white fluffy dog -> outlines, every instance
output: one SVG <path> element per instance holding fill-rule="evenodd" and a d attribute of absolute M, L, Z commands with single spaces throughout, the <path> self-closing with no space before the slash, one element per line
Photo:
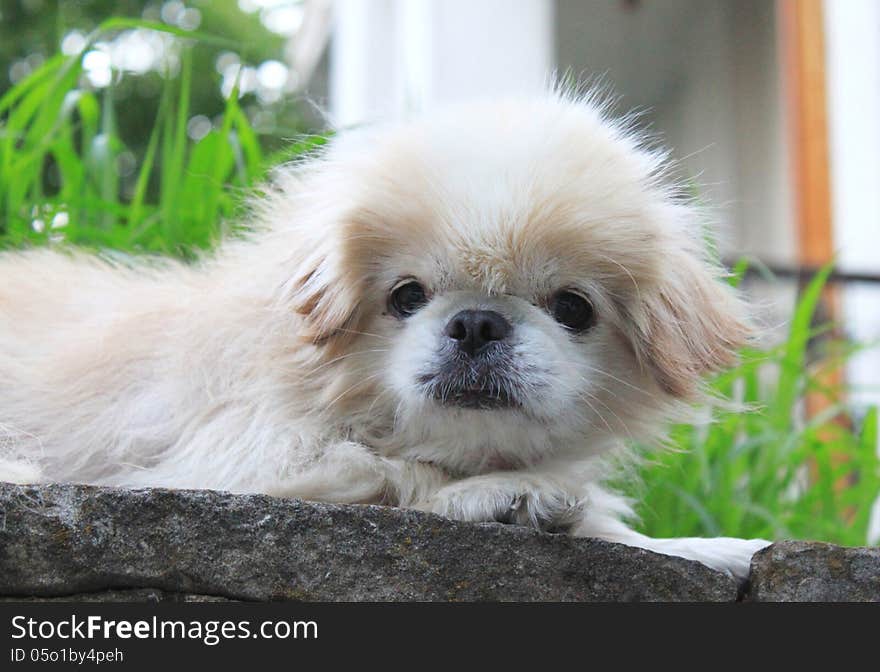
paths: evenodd
<path fill-rule="evenodd" d="M 762 540 L 645 537 L 623 524 L 630 511 L 626 500 L 602 487 L 610 466 L 630 442 L 657 442 L 666 421 L 689 401 L 700 400 L 701 376 L 730 365 L 748 334 L 741 303 L 702 251 L 696 212 L 662 178 L 666 160 L 587 100 L 551 94 L 545 98 L 464 105 L 407 123 L 359 130 L 337 136 L 321 156 L 280 171 L 274 187 L 254 204 L 251 234 L 228 242 L 197 266 L 155 260 L 130 265 L 80 254 L 40 251 L 3 254 L 0 265 L 0 478 L 19 482 L 67 481 L 114 485 L 220 489 L 343 503 L 386 503 L 473 521 L 500 520 L 606 539 L 694 559 L 742 578 Z"/>

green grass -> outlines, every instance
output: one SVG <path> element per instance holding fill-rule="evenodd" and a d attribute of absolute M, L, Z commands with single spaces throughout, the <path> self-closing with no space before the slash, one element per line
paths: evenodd
<path fill-rule="evenodd" d="M 124 28 L 148 28 L 186 37 L 198 46 L 184 48 L 179 76 L 165 79 L 158 109 L 146 146 L 126 191 L 120 181 L 120 160 L 132 156 L 115 123 L 116 111 L 112 87 L 97 93 L 78 87 L 82 74 L 81 56 L 56 56 L 0 97 L 0 248 L 50 243 L 62 237 L 67 242 L 87 247 L 167 254 L 188 258 L 198 249 L 208 248 L 218 239 L 223 223 L 233 221 L 243 193 L 261 179 L 269 166 L 320 143 L 321 138 L 296 143 L 294 149 L 267 158 L 234 93 L 227 99 L 221 123 L 196 143 L 187 136 L 187 120 L 198 111 L 190 110 L 189 93 L 193 76 L 191 50 L 203 44 L 224 45 L 223 39 L 139 20 L 111 19 L 98 28 L 83 53 L 100 37 Z M 53 220 L 59 223 L 66 217 L 65 227 L 52 229 Z"/>
<path fill-rule="evenodd" d="M 234 218 L 243 193 L 262 179 L 269 167 L 323 142 L 321 137 L 302 140 L 280 155 L 266 156 L 235 95 L 229 97 L 220 123 L 197 143 L 188 138 L 185 125 L 192 114 L 188 93 L 194 74 L 188 53 L 184 51 L 179 77 L 165 79 L 155 123 L 145 133 L 149 139 L 125 185 L 118 168 L 131 143 L 119 135 L 112 87 L 98 94 L 80 88 L 81 58 L 56 56 L 0 97 L 0 249 L 64 243 L 94 248 L 192 257 L 196 250 L 210 248 Z M 851 429 L 831 421 L 847 409 L 835 407 L 819 417 L 803 420 L 804 395 L 821 390 L 820 368 L 839 365 L 853 350 L 841 344 L 821 361 L 808 364 L 807 347 L 816 330 L 810 325 L 828 270 L 803 291 L 784 343 L 768 350 L 744 350 L 741 366 L 718 377 L 712 386 L 723 397 L 737 397 L 754 410 L 748 412 L 716 411 L 714 422 L 706 426 L 676 426 L 670 435 L 673 450 L 656 454 L 640 469 L 642 483 L 634 488 L 629 480 L 624 485 L 637 502 L 643 531 L 655 536 L 718 535 L 819 539 L 848 544 L 864 544 L 870 507 L 880 488 L 876 453 L 877 411 L 872 409 Z M 110 20 L 93 37 L 124 28 L 145 27 L 180 34 L 176 29 L 142 21 Z M 185 32 L 195 50 L 206 44 L 223 44 L 223 39 Z M 59 212 L 68 218 L 65 227 L 50 227 Z"/>

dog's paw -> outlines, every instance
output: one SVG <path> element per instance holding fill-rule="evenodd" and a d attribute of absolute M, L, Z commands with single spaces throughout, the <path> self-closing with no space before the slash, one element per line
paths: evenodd
<path fill-rule="evenodd" d="M 546 531 L 561 532 L 569 530 L 579 518 L 580 506 L 579 501 L 551 482 L 538 478 L 501 475 L 491 475 L 470 478 L 453 483 L 440 489 L 427 500 L 415 507 L 450 518 L 475 522 L 496 522 L 523 525 Z"/>
<path fill-rule="evenodd" d="M 43 482 L 44 479 L 38 466 L 28 461 L 19 461 L 0 458 L 0 481 L 10 482 L 16 484 L 35 484 Z"/>

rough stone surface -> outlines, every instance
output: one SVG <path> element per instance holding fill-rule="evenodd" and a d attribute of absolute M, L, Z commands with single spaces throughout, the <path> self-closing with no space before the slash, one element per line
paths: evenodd
<path fill-rule="evenodd" d="M 17 599 L 132 600 L 260 600 L 383 601 L 387 600 L 662 601 L 734 601 L 738 593 L 732 580 L 697 563 L 602 541 L 539 533 L 524 528 L 494 524 L 465 524 L 426 514 L 383 507 L 323 505 L 256 495 L 234 495 L 208 491 L 128 490 L 67 485 L 27 486 L 0 484 L 0 596 Z"/>
<path fill-rule="evenodd" d="M 254 495 L 237 495 L 208 491 L 130 490 L 68 485 L 22 486 L 0 483 L 0 601 L 153 601 L 295 600 L 336 601 L 432 600 L 617 601 L 736 601 L 738 589 L 732 580 L 697 563 L 602 541 L 545 534 L 514 526 L 461 523 L 427 514 L 384 507 L 326 505 Z M 779 542 L 755 555 L 745 601 L 880 601 L 880 549 L 840 547 L 821 543 Z"/>
<path fill-rule="evenodd" d="M 29 602 L 42 603 L 65 602 L 90 603 L 138 602 L 159 603 L 192 603 L 215 602 L 232 602 L 227 598 L 214 596 L 169 592 L 150 588 L 144 589 L 135 589 L 108 590 L 50 597 L 30 596 L 23 598 L 19 596 L 8 596 L 0 597 L 0 603 L 14 602 L 19 604 L 23 599 Z"/>
<path fill-rule="evenodd" d="M 750 590 L 747 599 L 754 601 L 789 601 L 812 602 L 846 601 L 851 602 L 880 601 L 880 548 L 859 548 L 843 547 L 826 544 L 788 541 L 777 543 L 761 551 L 754 556 L 751 567 Z"/>

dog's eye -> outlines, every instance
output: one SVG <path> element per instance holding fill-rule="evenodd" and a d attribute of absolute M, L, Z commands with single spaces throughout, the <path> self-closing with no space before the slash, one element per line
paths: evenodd
<path fill-rule="evenodd" d="M 596 321 L 595 311 L 591 301 L 580 294 L 570 290 L 561 290 L 551 297 L 548 307 L 555 320 L 570 330 L 577 332 L 582 332 L 592 327 Z"/>
<path fill-rule="evenodd" d="M 416 281 L 410 280 L 400 284 L 392 290 L 389 299 L 389 307 L 392 313 L 400 318 L 405 318 L 410 316 L 426 304 L 428 300 L 424 287 Z"/>

